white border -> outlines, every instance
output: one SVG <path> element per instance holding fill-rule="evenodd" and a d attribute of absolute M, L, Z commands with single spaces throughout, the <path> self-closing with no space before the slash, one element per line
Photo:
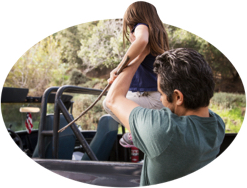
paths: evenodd
<path fill-rule="evenodd" d="M 71 26 L 91 21 L 106 19 L 121 18 L 126 9 L 133 1 L 126 0 L 122 1 L 78 1 L 74 0 L 66 1 L 60 1 L 56 0 L 50 1 L 45 0 L 41 1 L 30 1 L 25 0 L 21 1 L 13 0 L 15 1 L 1 1 L 0 10 L 1 23 L 0 38 L 1 66 L 1 88 L 10 69 L 22 54 L 39 41 L 56 32 Z M 189 31 L 203 38 L 211 43 L 223 53 L 234 65 L 238 71 L 244 84 L 246 84 L 245 64 L 247 63 L 245 55 L 247 50 L 245 46 L 247 43 L 246 36 L 247 30 L 245 26 L 247 14 L 245 9 L 246 5 L 244 1 L 224 1 L 220 0 L 216 1 L 159 1 L 148 1 L 155 5 L 163 22 Z M 245 120 L 239 134 L 231 146 L 218 158 L 213 162 L 197 172 L 180 179 L 165 184 L 165 186 L 174 187 L 188 186 L 193 187 L 226 187 L 246 187 L 246 175 L 243 171 L 247 168 L 246 135 L 246 122 Z M 24 155 L 15 145 L 11 140 L 6 131 L 2 118 L 0 118 L 0 134 L 1 153 L 0 157 L 1 175 L 1 184 L 3 185 L 35 187 L 56 186 L 62 187 L 77 186 L 82 186 L 81 183 L 58 176 L 51 172 L 41 167 Z"/>

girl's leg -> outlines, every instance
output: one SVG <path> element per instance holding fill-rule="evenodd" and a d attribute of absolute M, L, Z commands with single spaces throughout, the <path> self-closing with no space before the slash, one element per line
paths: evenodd
<path fill-rule="evenodd" d="M 140 92 L 133 92 L 129 91 L 127 94 L 126 98 L 133 101 L 142 107 L 152 109 L 160 109 L 164 107 L 161 101 L 160 100 L 160 93 L 156 91 Z"/>
<path fill-rule="evenodd" d="M 122 124 L 120 121 L 115 115 L 106 105 L 106 99 L 104 99 L 103 103 L 103 107 L 106 112 L 111 115 L 112 118 L 119 123 Z"/>
<path fill-rule="evenodd" d="M 160 109 L 164 107 L 161 101 L 160 100 L 160 93 L 155 91 L 153 92 L 133 92 L 129 91 L 126 96 L 128 99 L 133 101 L 139 105 L 145 108 L 154 109 Z M 127 147 L 128 148 L 133 147 L 133 144 L 132 137 L 131 133 L 125 133 L 119 142 L 123 147 Z M 103 106 L 107 113 L 109 113 L 112 117 L 115 120 L 121 124 L 122 124 L 119 120 L 106 105 L 104 99 L 103 104 Z"/>
<path fill-rule="evenodd" d="M 154 109 L 160 109 L 164 107 L 162 104 L 162 102 L 160 100 L 160 93 L 156 91 L 146 92 L 134 92 L 128 91 L 126 98 L 133 101 L 139 105 L 145 108 Z M 107 107 L 104 99 L 103 103 L 103 107 L 107 113 L 109 113 L 112 117 L 115 120 L 121 124 L 120 120 L 116 117 L 112 111 Z"/>

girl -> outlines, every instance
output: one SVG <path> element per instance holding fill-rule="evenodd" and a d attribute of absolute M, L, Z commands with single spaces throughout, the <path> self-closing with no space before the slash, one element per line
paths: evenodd
<path fill-rule="evenodd" d="M 139 1 L 130 5 L 126 11 L 124 15 L 123 22 L 123 43 L 125 48 L 125 38 L 131 42 L 131 44 L 124 57 L 116 69 L 111 72 L 108 81 L 111 84 L 115 79 L 117 70 L 121 65 L 127 56 L 129 56 L 129 63 L 133 62 L 138 59 L 140 62 L 140 54 L 148 51 L 150 52 L 146 57 L 141 59 L 142 63 L 140 65 L 133 78 L 128 92 L 126 97 L 131 100 L 135 102 L 139 105 L 145 108 L 155 109 L 159 109 L 164 108 L 160 100 L 160 95 L 157 89 L 157 79 L 156 75 L 153 71 L 153 64 L 157 55 L 159 55 L 170 49 L 169 48 L 168 41 L 168 37 L 165 28 L 158 15 L 155 7 L 151 4 L 146 2 Z M 126 133 L 120 140 L 120 144 L 124 147 L 133 147 L 131 133 Z M 104 109 L 117 121 L 121 123 L 118 119 L 107 107 L 104 99 L 103 104 Z"/>

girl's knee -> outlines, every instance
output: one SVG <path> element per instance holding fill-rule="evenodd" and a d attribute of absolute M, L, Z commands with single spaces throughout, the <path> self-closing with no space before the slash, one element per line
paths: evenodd
<path fill-rule="evenodd" d="M 107 107 L 106 102 L 106 97 L 103 101 L 102 105 L 105 111 L 108 113 L 110 112 L 110 109 Z"/>

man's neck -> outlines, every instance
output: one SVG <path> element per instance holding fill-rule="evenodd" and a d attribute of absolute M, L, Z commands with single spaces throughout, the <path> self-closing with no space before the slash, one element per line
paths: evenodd
<path fill-rule="evenodd" d="M 195 110 L 187 109 L 184 108 L 179 110 L 178 113 L 175 113 L 179 116 L 184 116 L 195 115 L 201 117 L 209 117 L 209 112 L 208 107 L 201 107 Z"/>

